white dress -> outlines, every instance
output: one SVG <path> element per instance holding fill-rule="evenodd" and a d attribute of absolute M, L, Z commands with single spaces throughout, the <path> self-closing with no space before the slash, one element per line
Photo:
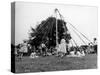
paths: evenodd
<path fill-rule="evenodd" d="M 66 53 L 66 43 L 65 39 L 62 39 L 60 44 L 59 45 L 58 51 L 61 52 Z"/>

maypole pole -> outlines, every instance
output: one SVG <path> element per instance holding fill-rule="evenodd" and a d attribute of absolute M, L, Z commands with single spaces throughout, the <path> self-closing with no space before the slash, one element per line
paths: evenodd
<path fill-rule="evenodd" d="M 58 9 L 56 7 L 55 12 L 56 17 L 55 15 L 56 19 L 56 47 L 58 47 L 58 28 L 57 17 L 57 13 Z"/>

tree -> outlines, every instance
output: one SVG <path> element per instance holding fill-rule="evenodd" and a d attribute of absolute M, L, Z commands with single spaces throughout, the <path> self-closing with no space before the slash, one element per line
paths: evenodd
<path fill-rule="evenodd" d="M 36 28 L 37 29 L 35 29 L 31 27 L 31 31 L 32 31 L 30 34 L 30 38 L 29 42 L 31 45 L 36 47 L 39 46 L 42 41 L 45 42 L 49 49 L 51 45 L 52 46 L 55 47 L 56 45 L 56 18 L 54 17 L 50 17 L 48 18 L 47 19 L 42 21 Z M 66 42 L 69 43 L 69 41 L 71 38 L 70 33 L 69 35 L 68 30 L 66 26 L 66 22 L 64 20 L 58 19 L 57 18 L 58 32 L 58 42 L 59 44 L 63 36 L 64 37 L 65 37 Z"/>

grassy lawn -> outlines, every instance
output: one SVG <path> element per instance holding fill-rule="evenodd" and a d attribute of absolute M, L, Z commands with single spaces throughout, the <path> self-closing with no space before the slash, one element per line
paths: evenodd
<path fill-rule="evenodd" d="M 27 72 L 38 72 L 53 71 L 66 70 L 70 70 L 85 69 L 93 69 L 97 68 L 97 55 L 95 54 L 89 54 L 91 55 L 87 55 L 85 56 L 80 58 L 78 57 L 68 57 L 66 56 L 63 58 L 53 56 L 41 57 L 33 59 L 32 59 L 28 57 L 23 57 L 23 59 L 22 60 L 18 60 L 17 58 L 16 62 L 15 67 L 16 65 L 16 72 L 20 73 Z"/>

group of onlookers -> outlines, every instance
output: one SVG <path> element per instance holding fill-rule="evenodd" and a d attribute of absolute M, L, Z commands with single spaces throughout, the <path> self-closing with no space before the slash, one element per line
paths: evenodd
<path fill-rule="evenodd" d="M 36 48 L 34 47 L 36 46 L 30 46 L 32 45 L 28 44 L 27 43 L 25 40 L 23 44 L 19 44 L 21 45 L 15 47 L 15 55 L 20 56 L 22 59 L 23 54 L 26 53 L 27 54 L 28 53 L 29 54 L 32 59 L 32 57 L 35 58 L 33 57 L 43 56 L 47 56 L 54 55 L 62 57 L 66 55 L 74 57 L 78 57 L 85 56 L 87 54 L 93 53 L 97 53 L 97 43 L 95 41 L 97 40 L 95 39 L 96 40 L 92 43 L 90 43 L 84 47 L 82 46 L 74 46 L 68 47 L 68 44 L 67 44 L 65 39 L 63 38 L 62 37 L 60 44 L 59 44 L 55 47 L 46 48 L 48 47 L 46 46 L 45 42 L 42 41 L 40 45 Z"/>

